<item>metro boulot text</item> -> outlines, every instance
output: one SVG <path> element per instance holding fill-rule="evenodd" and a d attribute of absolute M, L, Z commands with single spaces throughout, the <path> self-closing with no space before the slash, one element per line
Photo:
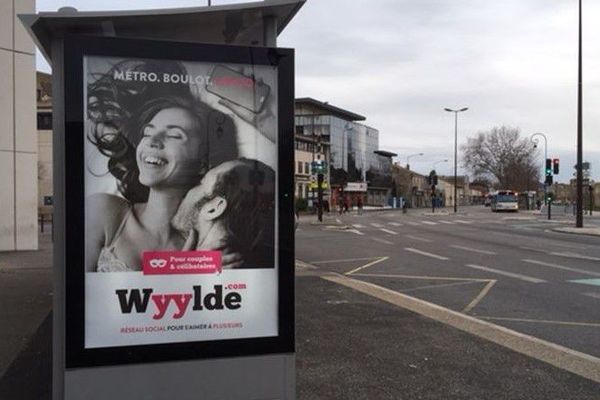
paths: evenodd
<path fill-rule="evenodd" d="M 138 313 L 146 313 L 150 300 L 154 303 L 156 311 L 152 318 L 156 320 L 162 319 L 165 315 L 170 304 L 175 304 L 176 310 L 173 315 L 174 319 L 182 318 L 186 313 L 193 298 L 192 311 L 198 311 L 207 310 L 207 311 L 228 309 L 229 310 L 236 310 L 241 308 L 242 297 L 240 293 L 233 291 L 223 295 L 223 285 L 213 285 L 213 291 L 203 295 L 201 285 L 192 286 L 193 292 L 189 293 L 153 294 L 154 290 L 150 288 L 138 289 L 119 289 L 115 291 L 119 301 L 121 310 L 123 314 Z"/>

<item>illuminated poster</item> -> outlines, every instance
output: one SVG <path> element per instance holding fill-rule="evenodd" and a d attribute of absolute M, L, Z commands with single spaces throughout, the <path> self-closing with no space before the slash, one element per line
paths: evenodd
<path fill-rule="evenodd" d="M 135 57 L 110 54 L 86 54 L 85 45 L 80 47 L 81 78 L 82 102 L 80 139 L 73 140 L 74 130 L 67 125 L 67 154 L 70 139 L 82 147 L 84 217 L 82 275 L 67 266 L 67 282 L 82 282 L 83 307 L 73 306 L 74 292 L 67 290 L 67 325 L 82 333 L 74 359 L 79 365 L 85 352 L 125 348 L 133 354 L 136 346 L 194 343 L 220 343 L 258 338 L 258 351 L 275 352 L 289 347 L 294 328 L 284 327 L 286 338 L 282 338 L 282 302 L 292 311 L 293 297 L 282 299 L 281 276 L 292 277 L 292 271 L 282 273 L 281 220 L 282 201 L 288 207 L 287 195 L 281 193 L 281 182 L 288 182 L 281 176 L 282 154 L 280 111 L 282 105 L 278 59 L 268 60 L 266 50 L 257 50 L 259 62 L 239 62 L 240 57 L 195 56 L 190 59 L 154 58 L 143 51 L 134 51 Z M 77 78 L 67 82 L 67 94 L 76 92 Z M 232 54 L 242 54 L 248 49 L 232 47 Z M 80 222 L 69 222 L 69 210 L 67 206 L 67 230 Z M 202 50 L 214 50 L 220 46 L 199 45 Z M 275 340 L 272 350 L 261 338 Z M 284 237 L 289 255 L 290 235 Z M 138 354 L 139 359 L 157 359 L 153 357 Z M 189 358 L 180 346 L 175 351 Z M 218 356 L 218 351 L 205 351 Z"/>

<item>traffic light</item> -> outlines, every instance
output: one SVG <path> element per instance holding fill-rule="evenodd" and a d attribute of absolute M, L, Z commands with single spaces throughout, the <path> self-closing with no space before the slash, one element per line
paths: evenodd
<path fill-rule="evenodd" d="M 555 159 L 553 159 L 553 173 L 556 175 L 560 174 L 559 173 L 559 159 L 557 158 Z"/>
<path fill-rule="evenodd" d="M 550 173 L 550 175 L 546 175 L 545 184 L 548 185 L 552 185 L 553 183 L 553 177 Z"/>
<path fill-rule="evenodd" d="M 546 159 L 545 176 L 552 175 L 552 159 L 548 158 Z"/>

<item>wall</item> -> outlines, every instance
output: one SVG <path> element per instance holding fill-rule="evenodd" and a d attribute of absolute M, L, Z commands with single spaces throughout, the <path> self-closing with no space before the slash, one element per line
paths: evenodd
<path fill-rule="evenodd" d="M 0 116 L 0 172 L 0 232 L 0 251 L 37 249 L 37 173 L 38 175 L 35 97 L 36 90 L 34 45 L 16 15 L 22 13 L 33 13 L 35 9 L 35 0 L 0 0 Z"/>

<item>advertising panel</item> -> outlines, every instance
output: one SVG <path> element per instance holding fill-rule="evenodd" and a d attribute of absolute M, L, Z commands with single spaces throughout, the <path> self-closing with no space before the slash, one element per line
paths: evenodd
<path fill-rule="evenodd" d="M 294 150 L 283 133 L 292 120 L 293 90 L 290 50 L 90 38 L 82 42 L 66 40 L 66 98 L 81 92 L 81 106 L 66 108 L 66 145 L 72 152 L 81 147 L 80 165 L 66 165 L 67 169 L 82 167 L 78 175 L 83 187 L 67 184 L 67 205 L 83 200 L 83 223 L 74 221 L 67 206 L 67 235 L 77 236 L 83 259 L 70 258 L 67 267 L 67 336 L 76 339 L 67 345 L 67 361 L 74 365 L 92 365 L 155 360 L 293 351 L 293 238 L 284 222 L 292 206 L 288 196 L 293 178 L 292 165 L 285 157 Z M 67 76 L 68 69 L 81 69 L 72 79 Z"/>

